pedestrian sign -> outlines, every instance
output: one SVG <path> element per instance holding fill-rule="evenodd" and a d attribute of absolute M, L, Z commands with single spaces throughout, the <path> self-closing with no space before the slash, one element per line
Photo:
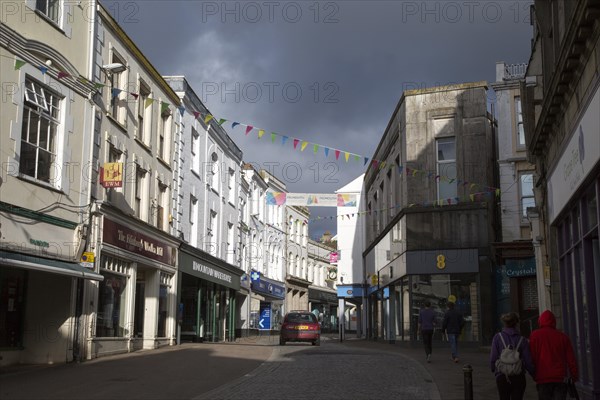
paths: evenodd
<path fill-rule="evenodd" d="M 271 328 L 271 303 L 267 302 L 260 302 L 259 328 L 259 330 L 270 330 Z"/>

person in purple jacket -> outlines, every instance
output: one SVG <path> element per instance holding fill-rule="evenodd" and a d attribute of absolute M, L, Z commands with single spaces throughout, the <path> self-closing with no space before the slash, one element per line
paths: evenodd
<path fill-rule="evenodd" d="M 532 360 L 529 343 L 527 339 L 521 336 L 517 328 L 519 321 L 519 317 L 517 313 L 512 312 L 502 315 L 501 320 L 505 327 L 493 337 L 490 356 L 490 364 L 492 372 L 495 373 L 498 392 L 500 400 L 523 400 L 526 384 L 525 370 L 533 377 L 535 376 L 535 367 Z M 498 360 L 504 347 L 504 343 L 513 348 L 518 348 L 523 367 L 521 374 L 508 377 L 502 373 L 496 370 L 496 360 Z"/>
<path fill-rule="evenodd" d="M 425 350 L 426 354 L 426 359 L 428 363 L 431 362 L 432 346 L 432 340 L 435 322 L 435 313 L 433 309 L 431 309 L 431 304 L 429 300 L 426 300 L 424 303 L 425 307 L 419 311 L 418 328 L 418 332 L 420 332 L 422 336 Z"/>

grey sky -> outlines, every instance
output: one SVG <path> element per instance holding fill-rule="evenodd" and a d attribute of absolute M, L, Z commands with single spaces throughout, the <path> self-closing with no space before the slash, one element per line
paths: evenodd
<path fill-rule="evenodd" d="M 256 129 L 247 136 L 243 127 L 232 129 L 230 123 L 223 125 L 243 152 L 245 160 L 266 168 L 268 162 L 276 175 L 284 181 L 290 192 L 330 193 L 351 181 L 365 170 L 362 162 L 335 160 L 333 150 L 326 159 L 322 148 L 316 156 L 311 146 L 302 152 L 293 149 L 291 138 L 283 147 L 280 140 L 272 145 L 269 133 L 273 132 L 370 157 L 374 151 L 404 89 L 483 80 L 495 81 L 495 62 L 521 63 L 528 61 L 532 31 L 529 21 L 529 1 L 299 1 L 293 2 L 271 1 L 110 1 L 101 1 L 159 71 L 165 75 L 185 75 L 214 116 L 265 129 L 267 133 L 258 141 Z M 319 236 L 327 229 L 335 232 L 335 218 L 310 223 L 310 237 Z M 336 215 L 334 209 L 311 208 L 311 217 Z"/>

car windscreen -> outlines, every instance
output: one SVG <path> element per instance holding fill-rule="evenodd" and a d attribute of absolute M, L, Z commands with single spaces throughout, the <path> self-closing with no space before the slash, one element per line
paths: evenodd
<path fill-rule="evenodd" d="M 317 321 L 316 317 L 314 314 L 308 313 L 291 313 L 286 316 L 286 321 L 290 323 L 316 323 Z"/>

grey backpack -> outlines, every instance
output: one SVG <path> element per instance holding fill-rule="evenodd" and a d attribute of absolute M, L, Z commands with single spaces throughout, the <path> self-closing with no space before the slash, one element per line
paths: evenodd
<path fill-rule="evenodd" d="M 523 337 L 520 338 L 516 348 L 507 345 L 501 333 L 499 333 L 501 339 L 504 347 L 501 352 L 500 357 L 496 360 L 495 365 L 497 371 L 507 376 L 521 375 L 522 371 L 522 362 L 520 357 L 519 348 L 523 339 Z"/>

